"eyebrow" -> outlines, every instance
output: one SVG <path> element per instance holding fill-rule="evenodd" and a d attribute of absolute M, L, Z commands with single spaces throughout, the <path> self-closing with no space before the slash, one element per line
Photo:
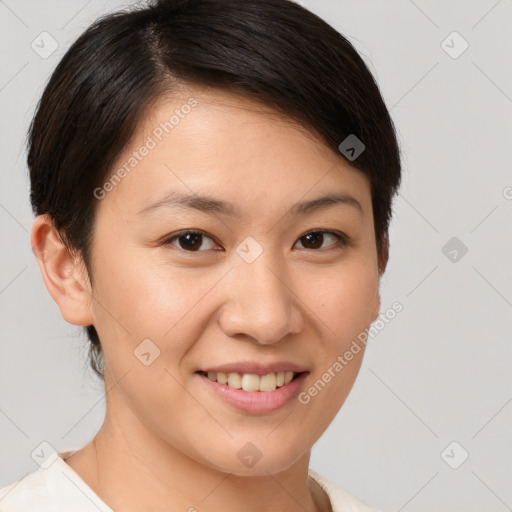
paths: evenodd
<path fill-rule="evenodd" d="M 234 205 L 228 202 L 206 195 L 180 193 L 176 191 L 171 191 L 162 198 L 140 210 L 137 214 L 142 216 L 158 210 L 170 208 L 185 208 L 194 209 L 205 213 L 214 215 L 239 216 L 239 211 Z M 364 212 L 360 202 L 354 197 L 346 193 L 336 192 L 318 198 L 307 201 L 301 201 L 294 204 L 291 208 L 288 213 L 295 216 L 307 214 L 328 208 L 337 205 L 342 205 L 356 208 L 363 217 Z"/>

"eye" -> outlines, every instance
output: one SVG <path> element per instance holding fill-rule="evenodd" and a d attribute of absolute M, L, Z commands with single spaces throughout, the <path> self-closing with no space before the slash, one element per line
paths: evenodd
<path fill-rule="evenodd" d="M 206 250 L 217 250 L 218 244 L 209 236 L 199 230 L 186 230 L 175 234 L 163 241 L 161 245 L 173 245 L 188 252 L 203 252 Z M 304 234 L 297 240 L 302 244 L 304 249 L 311 250 L 325 249 L 324 243 L 326 239 L 334 239 L 334 242 L 327 245 L 327 248 L 344 248 L 350 244 L 349 238 L 345 235 L 334 232 L 322 230 L 315 230 Z M 203 249 L 199 248 L 206 245 Z"/>
<path fill-rule="evenodd" d="M 314 230 L 316 231 L 311 231 L 301 236 L 298 241 L 300 241 L 305 249 L 321 249 L 326 247 L 322 247 L 327 234 L 327 237 L 335 240 L 335 242 L 327 245 L 330 248 L 334 248 L 333 246 L 337 246 L 336 248 L 342 248 L 349 245 L 348 237 L 342 235 L 334 232 L 318 230 Z"/>
<path fill-rule="evenodd" d="M 201 231 L 191 230 L 187 230 L 176 234 L 162 242 L 163 245 L 176 245 L 180 248 L 190 252 L 204 252 L 198 248 L 203 245 L 204 238 L 211 242 L 206 244 L 206 250 L 214 248 L 216 244 L 213 239 Z M 178 243 L 174 243 L 175 240 Z"/>

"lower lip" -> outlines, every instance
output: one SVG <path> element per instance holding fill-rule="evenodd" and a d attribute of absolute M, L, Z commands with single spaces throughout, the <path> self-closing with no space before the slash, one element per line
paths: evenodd
<path fill-rule="evenodd" d="M 283 407 L 290 402 L 297 394 L 309 372 L 304 372 L 289 383 L 282 386 L 273 391 L 256 391 L 252 392 L 239 389 L 232 388 L 227 385 L 213 381 L 206 376 L 199 373 L 196 373 L 206 385 L 216 394 L 237 409 L 247 413 L 271 413 Z"/>

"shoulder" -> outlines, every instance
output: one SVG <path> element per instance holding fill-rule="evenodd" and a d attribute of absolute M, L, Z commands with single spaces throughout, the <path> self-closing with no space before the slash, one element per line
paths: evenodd
<path fill-rule="evenodd" d="M 20 479 L 0 489 L 0 510 L 3 512 L 20 512 L 23 510 L 29 510 L 35 512 L 43 512 L 50 511 L 52 506 L 52 501 L 46 476 L 45 469 L 39 468 L 36 470 L 27 474 Z"/>
<path fill-rule="evenodd" d="M 314 479 L 327 494 L 331 502 L 332 512 L 382 512 L 366 505 L 340 486 L 319 473 L 310 468 L 309 469 L 309 476 Z"/>
<path fill-rule="evenodd" d="M 65 452 L 60 452 L 49 462 L 45 461 L 44 465 L 32 472 L 0 489 L 0 512 L 70 512 L 112 512 L 112 510 L 104 504 L 69 466 L 64 462 L 62 458 L 77 450 L 70 450 Z"/>

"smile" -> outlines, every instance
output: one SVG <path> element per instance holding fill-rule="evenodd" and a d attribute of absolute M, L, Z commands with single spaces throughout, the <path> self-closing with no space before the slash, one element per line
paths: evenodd
<path fill-rule="evenodd" d="M 231 388 L 236 389 L 241 389 L 248 392 L 271 392 L 289 383 L 300 374 L 299 372 L 288 371 L 284 372 L 275 372 L 260 376 L 255 374 L 247 373 L 242 374 L 234 372 L 230 373 L 218 372 L 198 372 L 207 376 L 210 380 L 226 385 Z"/>
<path fill-rule="evenodd" d="M 309 372 L 277 372 L 259 376 L 255 374 L 229 372 L 231 373 L 198 371 L 196 374 L 212 396 L 240 411 L 251 414 L 267 414 L 278 410 L 291 402 L 294 397 L 298 395 Z"/>

